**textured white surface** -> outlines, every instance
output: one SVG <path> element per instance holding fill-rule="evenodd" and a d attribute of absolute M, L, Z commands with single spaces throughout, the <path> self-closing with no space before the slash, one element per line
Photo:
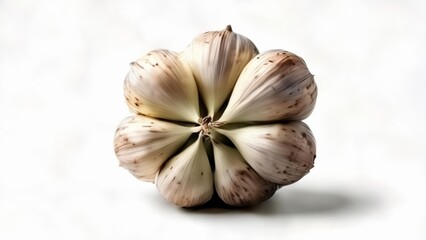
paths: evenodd
<path fill-rule="evenodd" d="M 164 239 L 168 238 L 203 239 L 327 239 L 426 239 L 426 174 L 425 121 L 426 85 L 424 76 L 426 47 L 426 5 L 424 1 L 228 1 L 96 1 L 0 0 L 0 239 Z M 283 48 L 302 56 L 315 76 L 319 89 L 317 108 L 307 121 L 316 136 L 318 147 L 316 167 L 298 183 L 282 189 L 269 201 L 256 208 L 245 210 L 206 209 L 186 211 L 166 203 L 151 184 L 140 182 L 118 166 L 112 147 L 112 139 L 117 123 L 129 113 L 123 100 L 122 83 L 130 62 L 151 49 L 164 48 L 180 51 L 200 32 L 223 29 L 228 24 L 232 24 L 234 31 L 249 37 L 261 51 L 274 48 Z"/>

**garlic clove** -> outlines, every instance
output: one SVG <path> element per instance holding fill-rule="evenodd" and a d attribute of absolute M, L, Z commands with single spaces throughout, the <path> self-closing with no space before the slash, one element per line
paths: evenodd
<path fill-rule="evenodd" d="M 125 118 L 119 125 L 115 134 L 114 143 L 114 147 L 116 155 L 120 163 L 120 166 L 130 171 L 136 177 L 141 180 L 153 182 L 162 164 L 170 157 L 184 144 L 195 129 L 160 120 L 139 115 Z"/>
<path fill-rule="evenodd" d="M 313 76 L 309 71 L 303 59 L 292 53 L 282 50 L 271 50 L 260 54 L 252 59 L 243 70 L 236 84 L 224 113 L 218 121 L 223 123 L 234 122 L 261 121 L 296 120 L 301 120 L 307 118 L 313 110 L 316 101 L 317 93 L 317 88 Z"/>
<path fill-rule="evenodd" d="M 197 123 L 199 117 L 199 104 L 197 87 L 191 71 L 186 63 L 180 59 L 179 54 L 166 50 L 155 50 L 148 53 L 144 56 L 136 61 L 131 63 L 131 68 L 125 80 L 124 89 L 127 104 L 131 110 L 137 114 L 142 114 L 147 116 L 169 120 L 182 121 Z"/>
<path fill-rule="evenodd" d="M 286 123 L 255 125 L 234 129 L 216 129 L 214 130 L 224 135 L 230 139 L 250 166 L 263 178 L 271 182 L 281 185 L 285 185 L 293 183 L 297 181 L 307 174 L 314 165 L 314 160 L 316 156 L 316 145 L 314 137 L 310 129 L 305 123 L 298 121 L 293 121 Z"/>
<path fill-rule="evenodd" d="M 245 66 L 258 52 L 256 46 L 247 38 L 232 31 L 231 26 L 227 26 L 227 28 L 221 31 L 212 31 L 201 34 L 195 38 L 182 54 L 184 59 L 187 61 L 193 73 L 208 112 L 208 115 L 213 118 L 223 104 L 229 97 L 238 77 Z"/>
<path fill-rule="evenodd" d="M 213 194 L 213 179 L 212 172 L 206 151 L 202 139 L 202 135 L 201 133 L 196 141 L 180 153 L 170 159 L 165 165 L 159 173 L 156 179 L 156 186 L 161 195 L 168 201 L 182 207 L 190 207 L 200 205 L 210 200 Z"/>
<path fill-rule="evenodd" d="M 216 191 L 221 199 L 227 204 L 231 206 L 248 206 L 255 205 L 268 199 L 274 194 L 277 188 L 276 184 L 266 181 L 255 172 L 247 163 L 240 154 L 237 149 L 218 142 L 213 141 L 213 146 L 215 163 L 214 182 Z"/>

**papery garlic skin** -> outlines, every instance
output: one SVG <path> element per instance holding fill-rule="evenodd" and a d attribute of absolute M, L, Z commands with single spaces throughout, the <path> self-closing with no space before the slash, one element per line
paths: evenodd
<path fill-rule="evenodd" d="M 146 181 L 153 182 L 163 163 L 175 153 L 187 140 L 195 128 L 187 127 L 164 121 L 139 115 L 134 116 L 125 118 L 119 125 L 116 131 L 114 139 L 114 149 L 120 164 L 120 166 L 130 171 L 136 177 L 141 180 Z"/>
<path fill-rule="evenodd" d="M 229 96 L 241 72 L 245 66 L 258 52 L 256 46 L 247 38 L 239 34 L 233 32 L 229 25 L 225 30 L 219 31 L 212 31 L 201 34 L 195 38 L 182 54 L 185 61 L 187 61 L 193 73 L 202 97 L 208 111 L 207 115 L 213 118 L 219 109 Z"/>
<path fill-rule="evenodd" d="M 270 50 L 258 55 L 251 60 L 244 69 L 236 83 L 228 104 L 223 114 L 218 121 L 224 123 L 259 121 L 271 122 L 269 121 L 292 120 L 302 120 L 309 116 L 315 105 L 317 94 L 317 87 L 312 74 L 309 71 L 303 59 L 292 53 L 282 50 Z"/>
<path fill-rule="evenodd" d="M 254 125 L 230 130 L 224 129 L 216 129 L 214 130 L 224 135 L 230 139 L 250 166 L 263 178 L 271 182 L 281 185 L 285 185 L 293 183 L 299 180 L 313 168 L 316 155 L 316 145 L 315 140 L 311 131 L 305 123 L 298 121 L 294 121 L 286 123 L 267 124 L 261 125 Z"/>
<path fill-rule="evenodd" d="M 213 194 L 213 178 L 212 171 L 203 142 L 201 133 L 196 141 L 180 153 L 170 159 L 167 162 L 159 173 L 155 181 L 158 190 L 166 200 L 182 207 L 190 207 L 200 205 L 210 200 Z"/>
<path fill-rule="evenodd" d="M 252 206 L 264 201 L 271 197 L 275 192 L 277 188 L 276 184 L 269 182 L 258 175 L 247 163 L 240 154 L 237 149 L 218 142 L 213 141 L 213 146 L 215 162 L 214 181 L 216 191 L 221 199 L 227 204 L 231 206 Z"/>
<path fill-rule="evenodd" d="M 155 50 L 148 53 L 144 56 L 136 61 L 131 63 L 131 68 L 125 80 L 124 89 L 127 104 L 131 110 L 137 114 L 141 114 L 152 117 L 170 120 L 191 122 L 196 123 L 200 117 L 198 95 L 197 87 L 191 71 L 186 63 L 180 59 L 179 54 L 166 50 Z"/>

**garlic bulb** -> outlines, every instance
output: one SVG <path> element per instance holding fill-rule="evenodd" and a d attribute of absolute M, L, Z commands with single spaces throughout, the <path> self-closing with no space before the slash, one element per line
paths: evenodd
<path fill-rule="evenodd" d="M 130 171 L 134 176 L 143 181 L 154 182 L 161 195 L 168 201 L 182 207 L 191 207 L 204 204 L 212 198 L 214 191 L 227 204 L 233 206 L 247 206 L 259 204 L 272 196 L 279 187 L 294 183 L 307 174 L 314 165 L 316 154 L 316 143 L 310 128 L 301 121 L 310 115 L 316 103 L 317 87 L 313 77 L 303 60 L 295 54 L 282 50 L 270 50 L 259 54 L 255 45 L 247 38 L 236 33 L 228 26 L 225 30 L 207 32 L 196 37 L 183 52 L 177 53 L 166 50 L 154 50 L 132 63 L 124 83 L 124 93 L 128 107 L 136 115 L 124 119 L 117 128 L 114 140 L 114 148 L 121 167 Z"/>

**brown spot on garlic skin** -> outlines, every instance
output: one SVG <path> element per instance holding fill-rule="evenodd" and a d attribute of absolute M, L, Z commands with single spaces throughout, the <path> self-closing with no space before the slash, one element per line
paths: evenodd
<path fill-rule="evenodd" d="M 303 151 L 303 149 L 298 146 L 294 144 L 290 145 L 300 151 Z"/>
<path fill-rule="evenodd" d="M 272 140 L 276 139 L 270 135 L 272 134 L 268 133 L 265 135 L 265 139 Z"/>
<path fill-rule="evenodd" d="M 142 69 L 144 69 L 143 65 L 142 67 L 138 62 L 132 62 L 131 65 L 135 65 Z"/>

